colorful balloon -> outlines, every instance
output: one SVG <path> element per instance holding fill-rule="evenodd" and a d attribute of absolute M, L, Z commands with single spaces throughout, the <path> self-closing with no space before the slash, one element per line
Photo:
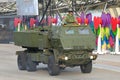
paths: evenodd
<path fill-rule="evenodd" d="M 91 30 L 92 30 L 93 33 L 95 33 L 94 28 L 94 24 L 92 20 L 89 25 Z"/>
<path fill-rule="evenodd" d="M 111 23 L 112 31 L 115 32 L 117 28 L 117 18 L 112 17 L 111 19 Z"/>
<path fill-rule="evenodd" d="M 98 27 L 97 31 L 96 29 L 96 34 L 99 35 L 100 33 L 100 27 Z"/>
<path fill-rule="evenodd" d="M 81 19 L 81 24 L 84 24 L 84 20 L 85 16 L 84 12 L 82 12 L 80 17 Z"/>
<path fill-rule="evenodd" d="M 80 17 L 76 17 L 77 22 L 81 24 L 81 18 Z"/>
<path fill-rule="evenodd" d="M 114 47 L 114 38 L 113 40 L 112 36 L 110 36 L 109 41 L 111 47 Z"/>
<path fill-rule="evenodd" d="M 90 13 L 89 12 L 86 16 L 86 17 L 88 20 L 89 25 L 92 21 L 92 14 Z"/>
<path fill-rule="evenodd" d="M 101 27 L 101 38 L 104 39 L 105 33 L 104 27 Z"/>
<path fill-rule="evenodd" d="M 94 28 L 97 30 L 99 26 L 99 18 L 95 16 L 94 19 Z"/>
<path fill-rule="evenodd" d="M 117 34 L 117 30 L 115 31 L 113 31 L 114 36 L 118 35 Z"/>
<path fill-rule="evenodd" d="M 106 25 L 106 20 L 107 22 L 106 18 L 106 14 L 103 12 L 101 16 L 102 22 L 102 27 L 105 27 Z"/>
<path fill-rule="evenodd" d="M 107 25 L 105 26 L 110 27 L 111 17 L 111 16 L 108 12 L 107 15 Z"/>
<path fill-rule="evenodd" d="M 105 35 L 107 38 L 108 39 L 110 35 L 110 29 L 111 28 L 107 27 L 105 29 Z"/>

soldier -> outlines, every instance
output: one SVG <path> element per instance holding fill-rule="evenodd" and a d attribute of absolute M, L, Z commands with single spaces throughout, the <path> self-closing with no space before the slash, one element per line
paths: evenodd
<path fill-rule="evenodd" d="M 63 24 L 71 24 L 75 23 L 76 24 L 77 23 L 78 24 L 75 17 L 73 13 L 73 10 L 70 8 L 68 11 L 68 13 L 63 22 L 65 23 Z"/>

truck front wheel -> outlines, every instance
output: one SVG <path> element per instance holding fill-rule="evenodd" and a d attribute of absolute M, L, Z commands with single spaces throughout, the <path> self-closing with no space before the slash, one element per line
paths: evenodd
<path fill-rule="evenodd" d="M 50 57 L 49 55 L 48 64 L 48 71 L 51 76 L 54 76 L 59 74 L 60 73 L 60 69 L 58 64 L 55 63 L 55 59 L 53 55 L 51 55 Z"/>
<path fill-rule="evenodd" d="M 86 64 L 81 65 L 80 67 L 82 72 L 85 73 L 90 73 L 92 70 L 92 61 L 91 61 Z"/>
<path fill-rule="evenodd" d="M 26 54 L 24 52 L 20 52 L 22 53 L 18 54 L 17 61 L 18 66 L 19 70 L 26 70 Z"/>

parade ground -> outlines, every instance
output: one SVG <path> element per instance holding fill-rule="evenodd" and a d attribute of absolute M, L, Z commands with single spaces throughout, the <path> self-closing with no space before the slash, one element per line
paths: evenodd
<path fill-rule="evenodd" d="M 15 53 L 17 51 L 22 50 L 22 48 L 14 45 L 15 44 L 0 44 L 0 80 L 119 80 L 120 78 L 120 55 L 113 55 L 109 54 L 99 55 L 98 56 L 97 60 L 93 61 L 93 69 L 91 73 L 89 74 L 85 74 L 81 73 L 79 65 L 78 67 L 70 68 L 69 67 L 62 71 L 61 70 L 61 74 L 57 76 L 50 76 L 48 73 L 47 69 L 47 65 L 41 64 L 40 63 L 38 67 L 37 65 L 37 70 L 36 72 L 32 72 L 22 71 L 18 70 L 17 63 L 17 57 Z"/>

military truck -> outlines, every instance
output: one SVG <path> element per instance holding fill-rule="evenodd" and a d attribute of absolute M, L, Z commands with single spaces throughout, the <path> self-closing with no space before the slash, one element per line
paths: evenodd
<path fill-rule="evenodd" d="M 26 49 L 23 51 L 17 51 L 16 54 L 18 55 L 17 60 L 19 70 L 36 71 L 37 69 L 37 67 L 35 66 L 39 65 L 39 63 L 47 64 L 48 67 L 48 71 L 50 75 L 54 76 L 59 74 L 61 70 L 66 68 L 67 67 L 71 67 L 80 66 L 81 71 L 84 73 L 90 73 L 92 70 L 92 60 L 95 60 L 97 57 L 97 55 L 93 54 L 92 53 L 95 47 L 95 36 L 89 26 L 81 25 L 64 25 L 60 26 L 53 26 L 49 27 L 37 28 L 31 30 L 23 31 L 19 31 L 14 32 L 14 39 L 15 45 L 20 46 L 21 46 Z"/>

